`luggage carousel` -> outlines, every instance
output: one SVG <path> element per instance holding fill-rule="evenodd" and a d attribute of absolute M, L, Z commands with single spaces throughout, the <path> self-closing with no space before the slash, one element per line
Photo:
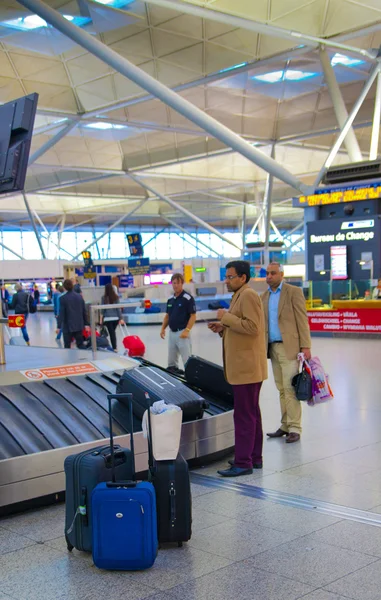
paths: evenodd
<path fill-rule="evenodd" d="M 62 498 L 65 486 L 63 466 L 66 456 L 106 443 L 109 433 L 108 427 L 107 394 L 115 392 L 117 384 L 124 370 L 138 367 L 139 363 L 130 359 L 102 353 L 100 360 L 91 360 L 88 352 L 7 347 L 7 366 L 0 375 L 0 515 L 22 509 L 34 503 L 49 503 Z M 210 403 L 202 419 L 182 424 L 181 451 L 187 460 L 197 459 L 205 462 L 217 453 L 230 451 L 234 444 L 234 432 L 231 405 L 209 394 L 196 390 Z M 129 447 L 128 414 L 126 407 L 117 401 L 113 401 L 112 410 L 114 435 L 117 443 Z M 147 444 L 141 429 L 141 421 L 134 416 L 136 471 L 142 473 L 147 469 Z M 23 365 L 22 370 L 15 370 L 15 363 Z"/>

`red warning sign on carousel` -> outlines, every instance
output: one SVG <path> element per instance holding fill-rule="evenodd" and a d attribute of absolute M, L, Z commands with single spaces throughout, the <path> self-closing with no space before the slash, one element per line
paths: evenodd
<path fill-rule="evenodd" d="M 34 381 L 57 378 L 63 378 L 72 376 L 98 372 L 98 369 L 91 363 L 80 363 L 82 364 L 62 365 L 63 366 L 50 367 L 20 371 L 27 379 Z"/>
<path fill-rule="evenodd" d="M 11 328 L 20 328 L 25 326 L 25 316 L 23 315 L 9 315 L 8 318 L 8 326 Z"/>

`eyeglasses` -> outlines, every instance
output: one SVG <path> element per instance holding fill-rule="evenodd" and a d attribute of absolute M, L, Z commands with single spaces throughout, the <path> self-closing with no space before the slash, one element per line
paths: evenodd
<path fill-rule="evenodd" d="M 231 276 L 226 276 L 226 278 L 224 279 L 228 280 L 232 280 L 240 276 L 236 275 L 229 275 Z"/>

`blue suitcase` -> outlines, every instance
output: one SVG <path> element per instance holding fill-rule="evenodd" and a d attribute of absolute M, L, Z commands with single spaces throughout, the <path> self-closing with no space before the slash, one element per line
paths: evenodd
<path fill-rule="evenodd" d="M 92 495 L 92 517 L 93 561 L 97 567 L 110 570 L 140 570 L 149 568 L 153 565 L 157 555 L 158 548 L 156 502 L 155 490 L 150 482 L 135 482 L 133 427 L 132 394 L 125 394 L 123 398 L 117 395 L 108 395 L 109 404 L 115 398 L 128 401 L 131 419 L 131 449 L 133 466 L 132 481 L 116 482 L 114 468 L 112 467 L 112 481 L 98 484 L 94 489 Z M 111 453 L 114 457 L 113 444 L 111 435 Z"/>

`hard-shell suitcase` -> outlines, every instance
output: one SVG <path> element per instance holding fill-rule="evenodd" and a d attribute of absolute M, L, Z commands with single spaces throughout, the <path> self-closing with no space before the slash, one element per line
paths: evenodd
<path fill-rule="evenodd" d="M 183 421 L 190 421 L 202 418 L 205 409 L 208 408 L 208 403 L 196 392 L 187 387 L 180 381 L 158 368 L 152 367 L 139 367 L 124 372 L 117 386 L 117 394 L 133 393 L 133 409 L 136 416 L 141 419 L 147 407 L 147 403 L 144 392 L 148 392 L 153 402 L 163 400 L 170 404 L 174 404 L 180 407 L 183 412 Z"/>
<path fill-rule="evenodd" d="M 96 567 L 112 570 L 140 570 L 150 568 L 156 559 L 158 547 L 157 532 L 156 497 L 153 485 L 148 482 L 135 482 L 132 398 L 132 397 L 130 393 L 122 399 L 130 405 L 131 448 L 133 467 L 132 478 L 127 481 L 116 481 L 114 468 L 112 471 L 112 481 L 101 483 L 93 490 L 91 502 L 92 510 L 93 560 Z M 108 395 L 109 403 L 114 398 L 121 399 L 116 395 Z M 114 457 L 112 438 L 111 434 L 111 453 Z"/>
<path fill-rule="evenodd" d="M 202 391 L 211 393 L 219 398 L 220 400 L 224 400 L 233 407 L 233 388 L 225 379 L 223 368 L 220 366 L 197 356 L 192 355 L 188 360 L 185 366 L 185 373 L 186 381 L 191 385 L 198 388 Z"/>
<path fill-rule="evenodd" d="M 158 529 L 158 539 L 159 543 L 177 542 L 179 546 L 191 538 L 192 514 L 192 500 L 188 464 L 180 453 L 175 460 L 158 461 L 154 460 L 152 449 L 152 438 L 150 408 L 151 402 L 148 394 L 146 394 L 148 409 L 148 422 L 149 434 L 148 438 L 149 460 L 149 477 L 154 486 L 156 494 Z"/>
<path fill-rule="evenodd" d="M 127 352 L 130 357 L 143 357 L 145 353 L 145 346 L 141 338 L 135 335 L 130 335 L 126 326 L 121 325 L 122 335 L 124 336 L 122 341 L 123 345 Z"/>
<path fill-rule="evenodd" d="M 66 503 L 65 526 L 65 536 L 68 550 L 76 549 L 90 552 L 92 548 L 92 535 L 91 522 L 92 516 L 90 499 L 92 491 L 98 483 L 111 480 L 111 470 L 112 466 L 110 445 L 104 445 L 89 449 L 79 454 L 67 456 L 64 465 L 66 480 Z M 118 478 L 124 480 L 132 478 L 132 456 L 130 450 L 115 446 L 115 471 Z"/>

